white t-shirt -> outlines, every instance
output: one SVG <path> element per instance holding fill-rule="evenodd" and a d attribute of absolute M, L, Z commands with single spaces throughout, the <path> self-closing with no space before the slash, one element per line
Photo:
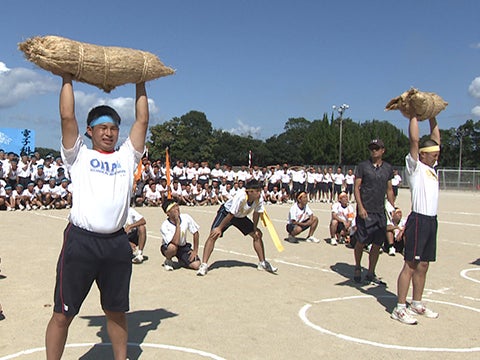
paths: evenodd
<path fill-rule="evenodd" d="M 75 185 L 71 211 L 69 217 L 70 222 L 76 226 L 94 232 L 107 234 L 116 232 L 122 228 L 126 222 L 131 195 L 134 173 L 143 153 L 135 150 L 129 138 L 120 146 L 119 150 L 112 153 L 103 153 L 90 149 L 84 144 L 83 140 L 79 135 L 73 149 L 66 149 L 62 146 L 62 157 Z"/>
<path fill-rule="evenodd" d="M 144 195 L 146 199 L 153 201 L 158 201 L 162 197 L 161 193 L 156 186 L 155 190 L 152 190 L 152 188 L 148 186 L 145 186 L 144 191 Z"/>
<path fill-rule="evenodd" d="M 125 225 L 131 225 L 142 219 L 144 217 L 133 208 L 131 207 L 130 206 L 128 210 L 127 219 Z"/>
<path fill-rule="evenodd" d="M 353 185 L 354 183 L 355 177 L 356 176 L 352 174 L 352 175 L 347 174 L 346 176 L 345 174 L 345 180 L 347 185 Z"/>
<path fill-rule="evenodd" d="M 305 176 L 306 178 L 305 171 L 302 169 L 298 170 L 292 170 L 291 173 L 291 177 L 293 182 L 295 182 L 304 183 L 305 181 Z"/>
<path fill-rule="evenodd" d="M 237 218 L 241 218 L 245 217 L 253 211 L 259 213 L 264 213 L 264 203 L 262 198 L 253 202 L 250 206 L 247 201 L 247 194 L 245 188 L 242 188 L 237 191 L 235 195 L 224 204 L 226 211 L 232 214 Z"/>
<path fill-rule="evenodd" d="M 394 186 L 398 186 L 402 180 L 400 175 L 398 174 L 394 175 L 394 176 L 391 181 L 393 187 Z"/>
<path fill-rule="evenodd" d="M 187 243 L 187 231 L 194 235 L 199 230 L 199 226 L 193 219 L 190 215 L 186 214 L 180 214 L 180 237 L 179 246 L 185 246 Z M 176 226 L 167 219 L 162 223 L 160 231 L 162 236 L 162 242 L 167 245 L 171 242 L 176 231 Z"/>
<path fill-rule="evenodd" d="M 187 167 L 186 172 L 187 179 L 190 180 L 197 177 L 198 171 L 193 167 Z"/>
<path fill-rule="evenodd" d="M 437 215 L 439 188 L 438 176 L 435 170 L 419 161 L 414 160 L 409 153 L 406 157 L 406 170 L 409 184 L 410 184 L 411 195 L 412 211 L 421 214 L 429 216 L 433 216 Z"/>
<path fill-rule="evenodd" d="M 248 172 L 245 170 L 240 170 L 236 173 L 237 181 L 241 181 L 240 180 L 245 182 L 247 178 Z"/>
<path fill-rule="evenodd" d="M 212 179 L 216 179 L 220 181 L 224 176 L 224 174 L 223 170 L 214 168 L 214 169 L 211 170 L 211 175 Z"/>
<path fill-rule="evenodd" d="M 286 171 L 288 172 L 282 171 L 281 174 L 281 182 L 284 183 L 289 183 L 291 179 L 291 171 L 289 170 Z"/>
<path fill-rule="evenodd" d="M 334 184 L 337 185 L 342 185 L 345 179 L 345 177 L 343 173 L 337 173 L 332 176 L 332 177 L 334 180 Z"/>
<path fill-rule="evenodd" d="M 298 205 L 298 203 L 294 203 L 291 207 L 289 211 L 288 218 L 288 223 L 292 223 L 294 221 L 298 222 L 302 222 L 308 220 L 313 213 L 313 212 L 308 205 L 307 203 L 303 209 L 301 209 Z"/>
<path fill-rule="evenodd" d="M 204 180 L 208 180 L 210 175 L 211 171 L 209 167 L 206 166 L 204 167 L 199 168 L 198 173 L 198 178 Z"/>
<path fill-rule="evenodd" d="M 332 205 L 332 209 L 331 212 L 336 214 L 339 218 L 345 221 L 351 221 L 355 218 L 355 213 L 352 205 L 347 205 L 346 207 L 342 207 L 341 202 L 337 202 Z"/>

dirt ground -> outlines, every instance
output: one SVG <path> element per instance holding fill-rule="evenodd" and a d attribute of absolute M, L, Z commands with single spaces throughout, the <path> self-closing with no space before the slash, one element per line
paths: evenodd
<path fill-rule="evenodd" d="M 421 318 L 417 326 L 407 326 L 390 319 L 389 314 L 396 302 L 396 280 L 403 263 L 403 257 L 381 254 L 376 273 L 387 282 L 388 287 L 360 286 L 353 283 L 353 251 L 342 245 L 334 247 L 323 241 L 318 244 L 302 242 L 295 244 L 284 242 L 285 251 L 278 253 L 264 229 L 267 258 L 280 269 L 276 275 L 255 270 L 257 261 L 250 238 L 245 238 L 234 228 L 228 230 L 223 238 L 219 239 L 211 259 L 209 274 L 198 278 L 193 271 L 182 268 L 167 273 L 162 267 L 163 259 L 159 251 L 160 241 L 159 227 L 165 216 L 160 208 L 138 208 L 147 220 L 148 237 L 145 252 L 150 259 L 140 265 L 133 265 L 129 319 L 129 359 L 198 359 L 202 358 L 223 359 L 403 359 L 477 359 L 480 355 L 480 247 L 479 237 L 480 193 L 444 192 L 440 196 L 437 262 L 431 265 L 427 278 L 425 299 L 431 307 L 440 312 L 440 317 L 434 320 Z M 6 318 L 0 322 L 0 359 L 44 359 L 44 330 L 51 315 L 56 261 L 61 247 L 62 233 L 67 221 L 68 210 L 0 212 L 1 248 L 0 299 Z M 94 286 L 70 330 L 64 359 L 111 359 L 111 350 L 97 290 Z M 218 207 L 182 207 L 182 211 L 190 214 L 200 225 L 201 250 Z M 286 237 L 285 226 L 289 205 L 268 205 L 267 210 L 281 238 Z M 318 238 L 328 238 L 330 205 L 312 202 L 311 207 L 321 221 L 316 233 Z M 407 216 L 410 203 L 408 190 L 402 189 L 397 202 Z M 364 253 L 363 266 L 368 266 L 368 254 Z"/>

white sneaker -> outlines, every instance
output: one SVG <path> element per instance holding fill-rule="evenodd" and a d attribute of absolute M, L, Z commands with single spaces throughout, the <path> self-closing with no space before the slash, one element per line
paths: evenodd
<path fill-rule="evenodd" d="M 14 210 L 10 207 L 7 207 L 7 211 L 12 211 Z"/>
<path fill-rule="evenodd" d="M 132 263 L 137 264 L 141 264 L 144 260 L 143 255 L 141 254 L 136 255 L 133 259 L 132 257 Z"/>
<path fill-rule="evenodd" d="M 207 274 L 208 270 L 208 264 L 206 263 L 201 263 L 201 264 L 196 274 L 198 276 L 205 276 Z"/>
<path fill-rule="evenodd" d="M 410 315 L 415 316 L 417 315 L 422 316 L 429 318 L 434 319 L 439 317 L 439 313 L 432 310 L 428 308 L 423 304 L 422 305 L 418 307 L 413 307 L 415 306 L 411 305 L 407 308 L 407 311 Z"/>
<path fill-rule="evenodd" d="M 257 270 L 264 270 L 271 273 L 276 273 L 278 269 L 278 268 L 272 266 L 268 261 L 264 260 L 263 262 L 259 262 L 257 268 Z"/>
<path fill-rule="evenodd" d="M 388 255 L 391 256 L 395 256 L 396 252 L 395 248 L 396 247 L 392 246 L 389 248 Z"/>
<path fill-rule="evenodd" d="M 331 238 L 330 243 L 331 245 L 336 246 L 337 245 L 337 241 L 336 238 Z"/>
<path fill-rule="evenodd" d="M 164 270 L 169 271 L 173 271 L 174 269 L 173 265 L 173 261 L 170 259 L 166 259 L 163 264 Z"/>
<path fill-rule="evenodd" d="M 33 208 L 28 204 L 26 206 L 26 210 L 29 211 Z"/>
<path fill-rule="evenodd" d="M 21 204 L 18 205 L 18 206 L 20 210 L 24 210 L 26 208 Z"/>
<path fill-rule="evenodd" d="M 411 315 L 409 313 L 406 308 L 403 308 L 395 307 L 391 314 L 391 318 L 405 324 L 412 325 L 418 324 L 417 323 L 417 319 Z"/>
<path fill-rule="evenodd" d="M 311 236 L 307 238 L 306 241 L 307 242 L 318 243 L 321 241 L 313 236 Z"/>

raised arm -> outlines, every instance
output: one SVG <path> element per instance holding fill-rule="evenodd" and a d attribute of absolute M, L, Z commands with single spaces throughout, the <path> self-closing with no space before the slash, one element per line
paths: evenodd
<path fill-rule="evenodd" d="M 145 83 L 144 82 L 136 84 L 136 93 L 135 116 L 135 121 L 131 128 L 130 135 L 130 139 L 135 149 L 139 152 L 143 152 L 144 150 L 146 135 L 148 129 L 149 117 L 148 100 L 145 87 Z"/>
<path fill-rule="evenodd" d="M 411 157 L 415 160 L 418 160 L 419 144 L 419 132 L 418 121 L 416 117 L 417 116 L 410 117 L 409 128 L 410 153 Z"/>
<path fill-rule="evenodd" d="M 441 141 L 440 136 L 440 131 L 435 117 L 429 119 L 430 125 L 430 138 L 436 142 L 439 146 Z"/>
<path fill-rule="evenodd" d="M 73 88 L 71 75 L 65 74 L 62 78 L 62 86 L 60 94 L 59 106 L 61 122 L 62 138 L 62 144 L 65 149 L 72 149 L 78 137 L 79 132 L 77 120 L 75 116 L 75 105 Z"/>

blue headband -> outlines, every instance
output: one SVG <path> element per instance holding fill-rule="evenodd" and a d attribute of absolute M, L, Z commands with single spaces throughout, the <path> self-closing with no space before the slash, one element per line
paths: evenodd
<path fill-rule="evenodd" d="M 102 115 L 94 120 L 88 125 L 91 127 L 93 127 L 100 124 L 107 123 L 111 123 L 118 126 L 118 121 L 116 121 L 112 118 L 111 117 L 106 115 Z"/>

